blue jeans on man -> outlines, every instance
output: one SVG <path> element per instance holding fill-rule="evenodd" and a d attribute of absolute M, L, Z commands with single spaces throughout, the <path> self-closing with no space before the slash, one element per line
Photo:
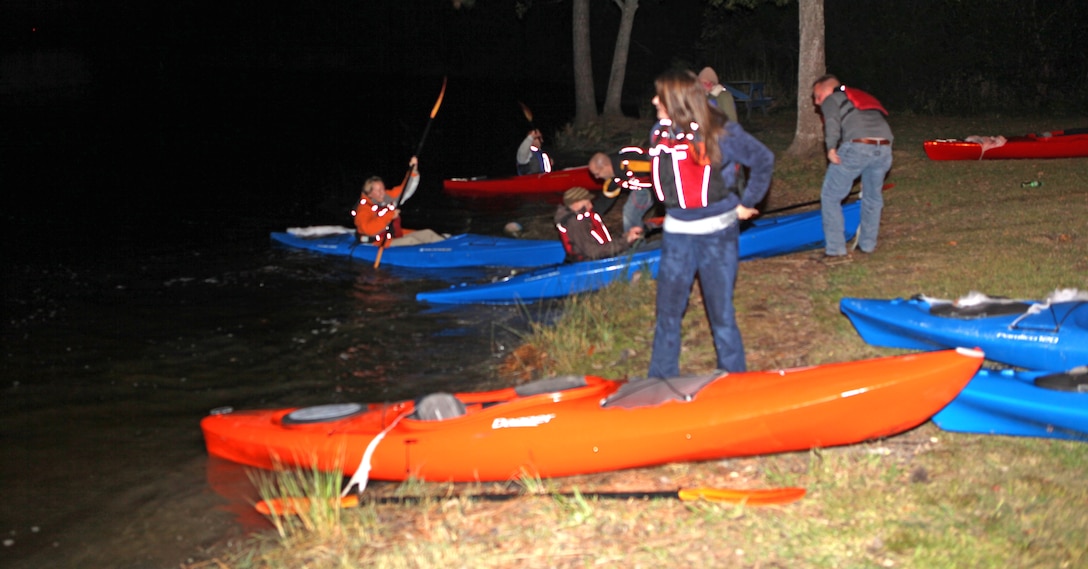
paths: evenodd
<path fill-rule="evenodd" d="M 822 223 L 826 242 L 825 253 L 830 256 L 841 256 L 847 254 L 844 220 L 841 203 L 849 194 L 855 180 L 860 177 L 862 182 L 861 215 L 857 245 L 863 252 L 872 253 L 876 248 L 883 204 L 882 192 L 884 180 L 892 165 L 892 146 L 845 142 L 837 150 L 842 163 L 828 165 L 821 193 Z"/>
<path fill-rule="evenodd" d="M 679 359 L 681 348 L 681 323 L 686 310 L 694 278 L 698 274 L 707 316 L 710 321 L 719 369 L 734 372 L 746 371 L 746 366 L 742 339 L 736 322 L 733 297 L 739 258 L 739 223 L 734 223 L 726 229 L 706 235 L 691 235 L 666 232 L 663 237 L 657 284 L 656 309 L 656 325 L 648 377 L 669 378 L 679 376 Z"/>

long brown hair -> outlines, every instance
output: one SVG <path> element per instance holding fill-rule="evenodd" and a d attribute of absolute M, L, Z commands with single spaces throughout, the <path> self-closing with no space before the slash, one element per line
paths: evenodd
<path fill-rule="evenodd" d="M 692 132 L 691 123 L 698 124 L 698 132 L 705 142 L 704 155 L 696 157 L 701 161 L 720 165 L 721 153 L 718 142 L 724 131 L 725 116 L 722 112 L 709 104 L 708 97 L 695 74 L 689 70 L 674 70 L 665 71 L 655 79 L 656 94 L 672 122 L 674 128 L 686 132 Z"/>

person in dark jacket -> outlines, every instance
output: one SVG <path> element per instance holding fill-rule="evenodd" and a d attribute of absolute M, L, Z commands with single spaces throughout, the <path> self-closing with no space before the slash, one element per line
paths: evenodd
<path fill-rule="evenodd" d="M 607 200 L 610 207 L 612 199 L 602 195 L 595 200 L 586 188 L 576 187 L 565 191 L 563 198 L 563 204 L 558 207 L 554 218 L 556 227 L 567 254 L 567 259 L 574 262 L 601 259 L 616 256 L 627 250 L 642 234 L 641 226 L 626 233 L 622 241 L 614 241 L 600 214 L 594 208 L 596 202 Z"/>
<path fill-rule="evenodd" d="M 653 207 L 654 203 L 650 173 L 650 158 L 645 150 L 636 146 L 627 146 L 610 155 L 602 152 L 595 153 L 588 162 L 588 169 L 594 177 L 605 182 L 604 195 L 616 196 L 625 189 L 629 192 L 623 208 L 623 227 L 625 234 L 637 227 L 643 227 L 645 214 Z"/>
<path fill-rule="evenodd" d="M 652 174 L 658 199 L 666 208 L 657 285 L 655 333 L 648 376 L 652 378 L 670 378 L 680 375 L 681 325 L 696 274 L 699 281 L 716 351 L 718 371 L 745 372 L 746 365 L 742 339 L 734 317 L 733 294 L 739 259 L 739 221 L 752 218 L 759 213 L 755 207 L 768 192 L 775 157 L 768 148 L 707 102 L 706 95 L 693 72 L 673 70 L 660 76 L 655 80 L 656 95 L 653 99 L 658 121 L 651 130 L 649 152 L 652 159 Z M 750 175 L 742 194 L 738 195 L 735 178 L 725 165 L 734 161 L 750 168 Z"/>

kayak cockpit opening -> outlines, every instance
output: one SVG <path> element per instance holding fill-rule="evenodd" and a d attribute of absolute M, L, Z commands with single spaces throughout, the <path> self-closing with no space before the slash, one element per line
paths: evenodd
<path fill-rule="evenodd" d="M 514 387 L 515 393 L 519 396 L 524 397 L 573 389 L 588 386 L 585 376 L 575 375 L 567 375 L 537 380 Z"/>
<path fill-rule="evenodd" d="M 468 412 L 500 404 L 506 401 L 486 401 L 482 402 L 472 401 L 467 405 L 454 394 L 443 392 L 435 392 L 419 398 L 415 403 L 415 411 L 407 418 L 422 421 L 441 421 L 463 416 Z M 519 397 L 527 397 L 551 393 L 555 393 L 589 386 L 585 376 L 568 375 L 542 379 L 516 386 L 513 392 Z"/>
<path fill-rule="evenodd" d="M 1081 393 L 1088 394 L 1088 366 L 1080 366 L 1073 369 L 1063 372 L 1044 375 L 1036 378 L 1033 382 L 1037 387 L 1061 391 Z"/>
<path fill-rule="evenodd" d="M 932 315 L 941 317 L 963 319 L 973 319 L 1025 313 L 1031 306 L 1030 302 L 999 297 L 993 297 L 977 292 L 973 292 L 955 301 L 932 298 L 921 295 L 915 295 L 912 299 L 926 302 L 930 306 L 929 311 Z"/>
<path fill-rule="evenodd" d="M 423 421 L 439 421 L 459 417 L 466 414 L 466 406 L 454 394 L 443 392 L 435 392 L 427 395 L 419 399 L 415 405 L 415 411 L 407 418 Z"/>
<path fill-rule="evenodd" d="M 713 373 L 715 374 L 676 377 L 667 379 L 647 378 L 631 380 L 602 402 L 602 408 L 618 407 L 623 408 L 633 408 L 655 406 L 670 401 L 691 401 L 697 393 L 713 381 L 728 374 L 725 372 Z"/>

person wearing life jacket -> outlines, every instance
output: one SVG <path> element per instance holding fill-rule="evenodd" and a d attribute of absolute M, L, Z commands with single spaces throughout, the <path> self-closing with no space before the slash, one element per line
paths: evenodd
<path fill-rule="evenodd" d="M 519 146 L 516 157 L 518 175 L 522 175 L 548 172 L 552 170 L 553 162 L 549 155 L 542 150 L 543 137 L 540 129 L 532 129 Z"/>
<path fill-rule="evenodd" d="M 359 242 L 388 246 L 406 245 L 433 242 L 445 238 L 430 230 L 413 231 L 406 236 L 400 224 L 400 206 L 413 196 L 419 185 L 418 158 L 412 155 L 409 163 L 410 171 L 407 182 L 387 190 L 382 177 L 372 176 L 364 182 L 360 197 L 351 213 Z"/>
<path fill-rule="evenodd" d="M 566 191 L 563 196 L 563 203 L 557 208 L 554 221 L 567 255 L 567 260 L 572 262 L 601 259 L 616 256 L 627 250 L 642 234 L 641 226 L 626 233 L 623 241 L 614 241 L 600 214 L 594 208 L 595 203 L 604 200 L 611 202 L 611 198 L 600 196 L 595 200 L 587 189 L 580 187 L 575 187 Z"/>
<path fill-rule="evenodd" d="M 887 112 L 875 97 L 863 91 L 845 86 L 833 75 L 824 75 L 813 83 L 813 100 L 823 116 L 828 163 L 821 192 L 821 213 L 826 245 L 823 260 L 832 263 L 849 260 L 845 235 L 842 202 L 849 194 L 855 180 L 861 177 L 861 218 L 857 236 L 851 247 L 870 254 L 876 249 L 883 205 L 882 191 L 884 180 L 892 165 L 892 145 L 894 138 L 886 119 Z"/>
<path fill-rule="evenodd" d="M 627 146 L 610 155 L 602 152 L 595 153 L 588 162 L 589 172 L 596 178 L 604 182 L 603 191 L 604 196 L 618 196 L 622 190 L 628 190 L 628 195 L 623 208 L 623 227 L 625 235 L 635 227 L 644 228 L 643 217 L 654 206 L 653 186 L 650 174 L 651 166 L 650 157 L 644 149 L 636 146 Z"/>
<path fill-rule="evenodd" d="M 739 221 L 752 218 L 759 213 L 756 207 L 768 192 L 774 165 L 774 155 L 768 148 L 707 102 L 706 96 L 694 73 L 672 69 L 655 79 L 656 94 L 652 101 L 656 108 L 658 121 L 651 130 L 649 152 L 652 162 L 652 176 L 657 197 L 666 207 L 656 298 L 656 323 L 648 377 L 665 379 L 680 375 L 681 325 L 694 280 L 697 274 L 716 350 L 718 370 L 733 372 L 746 371 L 746 364 L 742 339 L 736 323 L 733 296 L 739 258 Z M 722 167 L 736 161 L 751 169 L 748 183 L 740 194 L 727 184 Z"/>

